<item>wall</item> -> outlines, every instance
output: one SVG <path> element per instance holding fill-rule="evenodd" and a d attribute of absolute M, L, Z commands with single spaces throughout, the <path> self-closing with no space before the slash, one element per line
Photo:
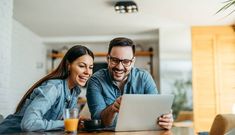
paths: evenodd
<path fill-rule="evenodd" d="M 7 103 L 9 100 L 9 91 L 8 91 L 10 87 L 10 70 L 9 70 L 11 66 L 11 41 L 12 25 L 13 5 L 13 0 L 0 0 L 0 70 L 0 98 L 0 114 L 4 114 L 3 115 L 7 114 L 11 104 L 7 104 Z"/>
<path fill-rule="evenodd" d="M 160 28 L 159 32 L 160 56 L 160 70 L 161 92 L 164 93 L 173 93 L 171 92 L 175 89 L 174 86 L 174 82 L 177 80 L 182 80 L 186 81 L 188 80 L 192 81 L 192 75 L 191 44 L 191 27 L 189 26 L 179 26 L 175 27 L 164 27 Z M 188 98 L 189 102 L 188 105 L 192 107 L 192 90 L 190 89 L 187 94 L 188 94 Z"/>
<path fill-rule="evenodd" d="M 209 131 L 211 126 L 214 119 L 217 114 L 225 114 L 232 113 L 232 109 L 235 102 L 235 97 L 234 99 L 235 91 L 235 42 L 235 33 L 234 29 L 230 26 L 193 26 L 192 29 L 192 48 L 193 53 L 192 57 L 193 65 L 193 86 L 194 116 L 194 128 L 196 132 L 201 131 Z"/>
<path fill-rule="evenodd" d="M 12 99 L 8 101 L 12 104 L 11 109 L 8 111 L 13 112 L 14 112 L 16 106 L 22 97 L 32 84 L 46 74 L 45 66 L 46 56 L 45 46 L 42 42 L 42 39 L 38 36 L 20 23 L 15 20 L 13 20 L 12 45 L 11 54 L 12 62 L 11 66 L 10 95 L 10 99 Z"/>
<path fill-rule="evenodd" d="M 0 42 L 1 46 L 0 47 L 0 68 L 1 66 L 0 75 L 1 73 L 0 80 L 0 114 L 2 114 L 6 117 L 9 114 L 14 112 L 16 106 L 23 95 L 26 91 L 32 84 L 46 73 L 45 67 L 46 55 L 45 47 L 42 43 L 42 39 L 38 36 L 22 25 L 18 22 L 12 19 L 12 1 L 5 0 L 4 1 L 0 0 L 0 9 L 6 12 L 0 12 Z M 7 6 L 7 11 L 4 10 Z"/>

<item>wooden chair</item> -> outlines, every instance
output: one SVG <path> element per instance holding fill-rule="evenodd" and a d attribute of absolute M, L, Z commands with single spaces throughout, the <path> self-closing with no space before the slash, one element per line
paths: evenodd
<path fill-rule="evenodd" d="M 218 114 L 215 118 L 212 125 L 210 130 L 209 135 L 223 135 L 228 132 L 235 128 L 235 114 Z"/>
<path fill-rule="evenodd" d="M 80 117 L 81 115 L 84 119 L 85 118 L 91 119 L 91 116 L 88 106 L 87 102 L 82 109 L 80 113 Z"/>

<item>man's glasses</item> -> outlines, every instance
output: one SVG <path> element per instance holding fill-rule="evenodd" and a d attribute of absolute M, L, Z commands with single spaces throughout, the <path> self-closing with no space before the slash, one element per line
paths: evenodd
<path fill-rule="evenodd" d="M 133 61 L 134 57 L 130 60 L 131 59 L 121 59 L 114 57 L 109 56 L 106 58 L 108 58 L 111 64 L 116 66 L 117 65 L 121 62 L 124 67 L 129 67 Z"/>

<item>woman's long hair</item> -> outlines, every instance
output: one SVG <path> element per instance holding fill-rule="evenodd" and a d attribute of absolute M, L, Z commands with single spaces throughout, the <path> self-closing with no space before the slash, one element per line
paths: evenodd
<path fill-rule="evenodd" d="M 22 107 L 25 101 L 31 94 L 34 90 L 34 89 L 40 85 L 44 82 L 51 79 L 65 79 L 69 76 L 68 71 L 68 64 L 71 63 L 78 58 L 82 56 L 87 54 L 91 56 L 94 60 L 94 56 L 93 52 L 86 47 L 81 45 L 75 45 L 67 51 L 67 52 L 64 56 L 58 67 L 53 71 L 38 81 L 28 90 L 19 103 L 16 109 L 15 113 L 19 111 Z"/>

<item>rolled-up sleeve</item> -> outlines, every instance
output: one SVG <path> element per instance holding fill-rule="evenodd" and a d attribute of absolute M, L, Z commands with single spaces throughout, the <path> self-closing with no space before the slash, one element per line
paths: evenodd
<path fill-rule="evenodd" d="M 101 119 L 100 115 L 102 111 L 106 108 L 106 104 L 104 100 L 104 98 L 102 94 L 102 88 L 101 84 L 100 84 L 98 79 L 94 77 L 93 78 L 92 76 L 88 82 L 87 89 L 87 93 L 86 95 L 88 103 L 89 111 L 90 109 L 92 119 Z"/>
<path fill-rule="evenodd" d="M 55 85 L 51 84 L 52 85 L 40 86 L 34 90 L 36 95 L 32 101 L 27 108 L 26 107 L 25 113 L 21 122 L 21 127 L 23 131 L 39 131 L 52 130 L 60 128 L 64 126 L 64 124 L 62 120 L 48 120 L 43 118 L 44 114 L 48 112 L 47 111 L 51 109 L 52 106 L 55 102 L 60 93 L 58 89 Z"/>

